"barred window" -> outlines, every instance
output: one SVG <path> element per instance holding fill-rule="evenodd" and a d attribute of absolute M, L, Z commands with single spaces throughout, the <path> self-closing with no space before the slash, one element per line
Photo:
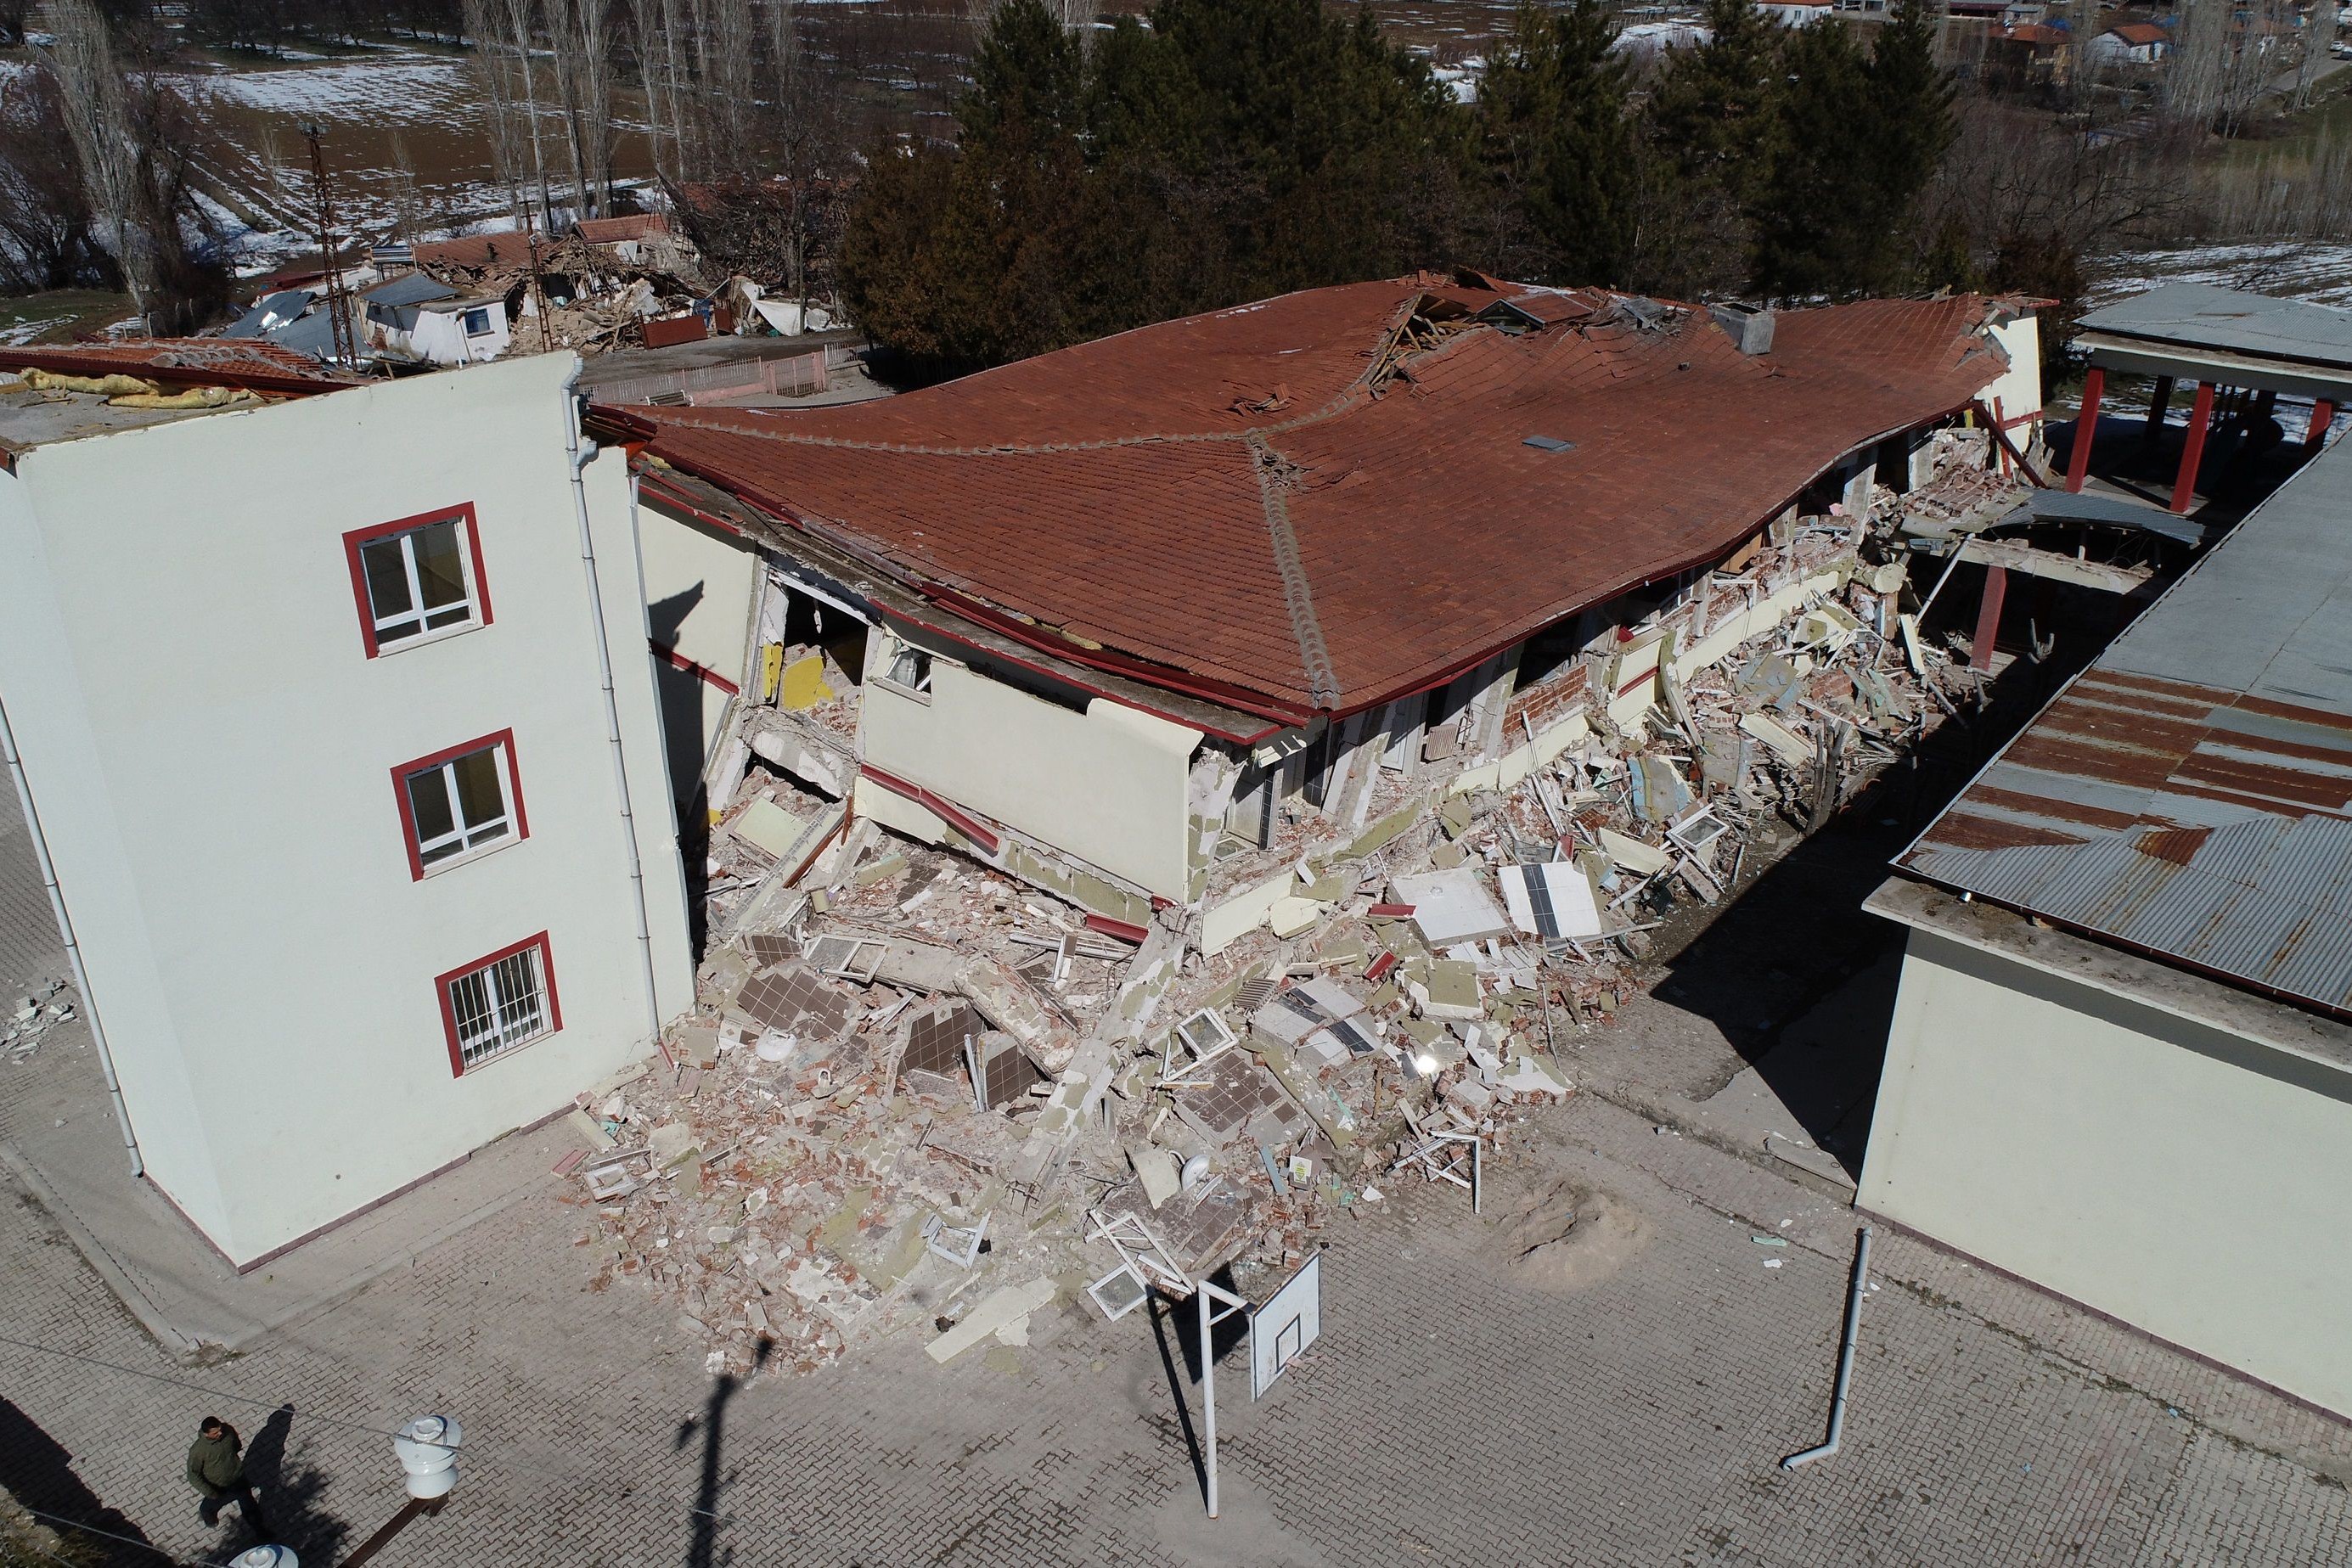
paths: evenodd
<path fill-rule="evenodd" d="M 553 990 L 546 935 L 542 934 L 513 948 L 442 977 L 443 1006 L 454 1071 L 462 1074 L 489 1060 L 555 1031 L 561 1025 Z"/>

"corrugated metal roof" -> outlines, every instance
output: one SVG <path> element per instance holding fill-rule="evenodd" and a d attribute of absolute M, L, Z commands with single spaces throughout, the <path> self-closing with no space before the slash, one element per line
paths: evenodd
<path fill-rule="evenodd" d="M 2352 443 L 2340 442 L 2310 463 L 2191 570 L 2012 740 L 1896 862 L 1916 875 L 2334 1013 L 2352 1015 Z"/>
<path fill-rule="evenodd" d="M 2166 346 L 2203 349 L 2352 369 L 2352 310 L 2235 290 L 2202 283 L 2179 282 L 2165 285 L 2088 313 L 2078 322 L 2081 331 L 2141 340 Z"/>

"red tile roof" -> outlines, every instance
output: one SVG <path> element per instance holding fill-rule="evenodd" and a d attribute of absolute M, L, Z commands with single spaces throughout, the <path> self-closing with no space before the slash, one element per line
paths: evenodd
<path fill-rule="evenodd" d="M 2151 23 L 2125 23 L 2108 28 L 2108 33 L 2134 46 L 2169 43 L 2171 34 L 2163 26 Z"/>
<path fill-rule="evenodd" d="M 260 340 L 242 339 L 181 338 L 79 343 L 0 349 L 0 370 L 40 369 L 61 374 L 100 377 L 123 372 L 172 385 L 222 385 L 290 395 L 332 391 L 354 382 L 309 354 Z"/>
<path fill-rule="evenodd" d="M 492 267 L 521 267 L 530 264 L 525 235 L 520 232 L 500 232 L 416 245 L 413 248 L 413 258 L 417 267 L 447 267 L 478 270 Z M 542 236 L 530 235 L 540 255 L 546 255 L 551 244 Z"/>
<path fill-rule="evenodd" d="M 1668 311 L 1652 327 L 1613 296 L 1590 323 L 1512 335 L 1463 319 L 1496 300 L 1494 292 L 1421 278 L 1339 286 L 1160 324 L 874 403 L 799 413 L 635 408 L 623 414 L 656 456 L 822 537 L 940 600 L 1008 613 L 1082 662 L 1096 643 L 1180 681 L 1213 684 L 1242 706 L 1279 713 L 1352 709 L 1425 686 L 1568 614 L 1725 553 L 1854 449 L 1963 407 L 2004 368 L 2000 351 L 1977 331 L 1989 308 L 1981 298 L 1874 302 L 1780 314 L 1772 354 L 1743 357 L 1705 312 Z M 1390 352 L 1414 308 L 1456 320 L 1434 348 Z M 1573 442 L 1571 451 L 1536 450 L 1531 434 Z"/>
<path fill-rule="evenodd" d="M 583 219 L 577 223 L 572 232 L 583 242 L 591 244 L 608 244 L 641 238 L 649 234 L 666 234 L 671 231 L 667 214 L 648 213 L 605 218 Z"/>

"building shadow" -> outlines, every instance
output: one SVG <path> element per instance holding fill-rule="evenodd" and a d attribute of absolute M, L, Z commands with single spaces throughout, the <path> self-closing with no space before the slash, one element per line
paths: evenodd
<path fill-rule="evenodd" d="M 715 1378 L 702 1415 L 680 1421 L 674 1441 L 674 1451 L 682 1451 L 698 1437 L 701 1446 L 699 1472 L 685 1561 L 686 1568 L 717 1568 L 734 1560 L 732 1547 L 721 1552 L 719 1546 L 719 1503 L 736 1474 L 723 1464 L 724 1429 L 727 1406 L 745 1385 L 745 1380 L 727 1372 Z M 763 1336 L 755 1346 L 752 1370 L 756 1374 L 772 1354 L 775 1342 Z"/>
<path fill-rule="evenodd" d="M 1821 829 L 1803 839 L 1721 908 L 1665 965 L 1654 998 L 1710 1022 L 1818 1146 L 1858 1179 L 1895 999 L 1905 928 L 1864 911 L 1862 903 L 1894 873 L 1891 863 L 2065 680 L 2105 645 L 2106 636 L 2077 636 L 2044 661 L 2020 657 L 1990 690 L 1982 708 L 1967 702 L 1927 739 L 1884 768 Z"/>
<path fill-rule="evenodd" d="M 153 1545 L 136 1523 L 101 1500 L 72 1469 L 72 1455 L 7 1399 L 0 1396 L 0 1489 L 84 1554 L 77 1560 L 91 1563 L 150 1568 L 171 1560 L 171 1554 Z M 195 1509 L 194 1493 L 189 1492 L 189 1510 Z"/>

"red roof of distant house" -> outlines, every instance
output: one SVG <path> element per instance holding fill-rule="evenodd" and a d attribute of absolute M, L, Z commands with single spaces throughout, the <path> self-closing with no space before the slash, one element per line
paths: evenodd
<path fill-rule="evenodd" d="M 2004 40 L 2024 43 L 2036 48 L 2054 48 L 2064 43 L 2068 36 L 2064 29 L 2046 25 L 2028 24 L 2006 28 L 2001 36 Z"/>
<path fill-rule="evenodd" d="M 508 231 L 415 245 L 412 252 L 415 262 L 419 267 L 439 266 L 479 270 L 498 267 L 526 267 L 530 259 L 523 232 Z M 546 253 L 550 243 L 542 236 L 527 236 L 541 256 Z"/>
<path fill-rule="evenodd" d="M 2109 34 L 2135 46 L 2168 43 L 2170 39 L 2170 33 L 2166 27 L 2151 23 L 2124 23 L 2106 29 Z"/>
<path fill-rule="evenodd" d="M 60 374 L 99 377 L 121 372 L 172 385 L 220 385 L 289 395 L 330 392 L 356 383 L 309 354 L 257 340 L 179 338 L 0 348 L 0 370 L 39 369 Z"/>
<path fill-rule="evenodd" d="M 651 234 L 667 234 L 671 231 L 667 214 L 660 213 L 646 213 L 604 218 L 584 219 L 576 224 L 572 232 L 586 244 L 611 244 L 641 238 Z"/>
<path fill-rule="evenodd" d="M 651 454 L 843 549 L 960 612 L 980 612 L 1085 664 L 1096 644 L 1145 666 L 1127 673 L 1218 687 L 1273 716 L 1351 710 L 1423 688 L 1578 610 L 1721 556 L 1855 449 L 1964 407 L 2006 364 L 1982 333 L 1986 300 L 1876 301 L 1780 314 L 1770 355 L 1744 357 L 1711 319 L 1588 290 L 1601 308 L 1587 324 L 1513 334 L 1468 321 L 1496 293 L 1424 277 L 1332 287 L 1142 329 L 891 399 L 805 413 L 646 408 L 606 412 L 648 441 Z M 1433 349 L 1395 350 L 1413 315 L 1457 322 Z M 1538 450 L 1529 436 L 1574 443 L 1570 450 Z"/>

